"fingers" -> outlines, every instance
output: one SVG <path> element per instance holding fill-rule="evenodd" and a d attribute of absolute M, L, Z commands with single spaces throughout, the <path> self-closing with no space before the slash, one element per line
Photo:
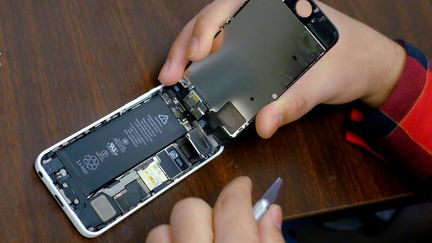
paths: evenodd
<path fill-rule="evenodd" d="M 188 56 L 191 61 L 201 60 L 209 54 L 213 44 L 213 40 L 216 34 L 228 19 L 232 17 L 237 10 L 245 3 L 245 0 L 218 0 L 214 1 L 206 7 L 198 14 L 192 34 L 191 40 L 188 51 Z"/>
<path fill-rule="evenodd" d="M 285 242 L 281 231 L 282 219 L 282 210 L 280 206 L 276 205 L 272 205 L 268 211 L 261 219 L 259 222 L 258 227 L 260 238 L 262 243 L 281 243 Z"/>
<path fill-rule="evenodd" d="M 173 44 L 170 50 L 166 61 L 162 68 L 158 78 L 161 83 L 165 85 L 173 85 L 181 79 L 189 60 L 194 61 L 200 60 L 207 56 L 212 51 L 217 50 L 222 41 L 215 41 L 216 47 L 213 47 L 213 42 L 216 34 L 224 23 L 244 4 L 245 0 L 218 0 L 213 2 L 206 7 L 193 19 L 185 26 Z M 222 37 L 216 39 L 218 40 L 222 40 Z"/>
<path fill-rule="evenodd" d="M 225 187 L 220 194 L 213 210 L 208 204 L 202 200 L 197 198 L 190 198 L 182 200 L 175 205 L 171 214 L 170 225 L 162 225 L 152 230 L 145 241 L 148 243 L 169 243 L 173 242 L 178 243 L 209 243 L 213 242 L 220 243 L 240 242 L 257 243 L 283 242 L 283 238 L 281 233 L 282 215 L 282 211 L 280 207 L 276 205 L 272 205 L 269 210 L 260 221 L 259 224 L 255 221 L 251 203 L 251 195 L 252 183 L 248 177 L 238 177 Z"/>
<path fill-rule="evenodd" d="M 251 203 L 251 195 L 252 183 L 248 177 L 238 177 L 230 183 L 223 189 L 218 198 L 214 208 L 214 221 L 215 241 L 216 243 L 221 242 L 227 243 L 232 242 L 245 242 L 252 243 L 258 241 L 258 235 L 257 224 L 254 218 Z"/>
<path fill-rule="evenodd" d="M 213 243 L 212 211 L 212 209 L 206 202 L 201 199 L 195 198 L 188 198 L 176 203 L 173 209 L 170 220 L 172 237 L 176 243 Z"/>
<path fill-rule="evenodd" d="M 270 138 L 276 131 L 280 127 L 290 122 L 297 120 L 313 108 L 316 104 L 320 103 L 319 100 L 318 93 L 315 91 L 317 87 L 313 85 L 308 85 L 309 79 L 305 79 L 303 83 L 299 81 L 290 88 L 278 99 L 261 109 L 256 118 L 256 129 L 258 134 L 263 138 Z"/>
<path fill-rule="evenodd" d="M 161 225 L 157 227 L 150 231 L 145 242 L 148 243 L 170 243 L 172 242 L 170 236 L 170 230 L 168 225 Z"/>
<path fill-rule="evenodd" d="M 182 77 L 185 68 L 189 61 L 187 57 L 187 51 L 190 41 L 193 29 L 195 22 L 195 17 L 184 27 L 177 38 L 174 42 L 170 50 L 166 61 L 161 70 L 158 78 L 161 83 L 165 85 L 172 85 L 179 81 Z"/>

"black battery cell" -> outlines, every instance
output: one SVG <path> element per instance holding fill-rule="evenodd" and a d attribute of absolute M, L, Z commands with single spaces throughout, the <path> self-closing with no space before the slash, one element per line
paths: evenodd
<path fill-rule="evenodd" d="M 57 152 L 57 156 L 63 163 L 68 172 L 76 179 L 82 188 L 82 191 L 88 195 L 110 181 L 138 164 L 147 158 L 161 150 L 180 137 L 186 134 L 186 130 L 175 117 L 169 108 L 158 94 L 146 102 L 101 126 L 92 132 Z"/>

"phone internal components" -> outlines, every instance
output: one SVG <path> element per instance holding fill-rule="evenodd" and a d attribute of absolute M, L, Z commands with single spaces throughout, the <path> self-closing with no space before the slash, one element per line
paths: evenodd
<path fill-rule="evenodd" d="M 130 183 L 131 184 L 126 185 L 124 190 L 114 197 L 115 200 L 123 211 L 127 211 L 134 207 L 142 200 L 146 198 L 148 194 L 138 182 L 137 180 L 134 181 Z"/>
<path fill-rule="evenodd" d="M 153 160 L 146 168 L 138 171 L 138 173 L 140 177 L 144 182 L 148 189 L 151 191 L 158 186 L 169 179 L 167 177 L 165 174 L 159 166 L 157 160 Z"/>
<path fill-rule="evenodd" d="M 101 219 L 105 222 L 114 217 L 117 213 L 116 211 L 110 202 L 105 195 L 102 194 L 91 201 L 90 203 L 93 208 Z"/>
<path fill-rule="evenodd" d="M 174 162 L 177 166 L 179 168 L 183 171 L 188 168 L 188 166 L 185 160 L 179 151 L 177 145 L 173 145 L 164 150 L 168 153 L 169 156 Z"/>
<path fill-rule="evenodd" d="M 198 95 L 195 90 L 193 90 L 183 99 L 184 103 L 189 110 L 196 119 L 200 119 L 204 115 L 207 110 L 207 108 L 200 97 Z"/>
<path fill-rule="evenodd" d="M 190 131 L 189 132 L 186 136 L 186 137 L 192 145 L 201 158 L 207 158 L 209 153 L 210 155 L 218 145 L 214 138 L 206 135 L 204 131 L 201 126 L 196 126 L 195 128 Z"/>
<path fill-rule="evenodd" d="M 180 137 L 186 134 L 186 129 L 182 126 L 161 97 L 158 95 L 121 116 L 113 120 L 75 142 L 57 152 L 58 156 L 72 176 L 78 180 L 83 190 L 87 195 L 99 188 L 111 180 L 139 163 Z"/>
<path fill-rule="evenodd" d="M 173 178 L 180 174 L 181 172 L 180 167 L 179 169 L 174 161 L 166 151 L 164 150 L 157 155 L 160 160 L 160 165 L 166 174 L 169 178 Z"/>

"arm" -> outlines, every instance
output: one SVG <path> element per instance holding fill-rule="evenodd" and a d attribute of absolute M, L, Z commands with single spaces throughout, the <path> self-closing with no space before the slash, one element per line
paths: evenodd
<path fill-rule="evenodd" d="M 408 171 L 413 175 L 422 180 L 427 180 L 432 178 L 432 116 L 430 112 L 432 104 L 432 77 L 429 62 L 426 56 L 414 47 L 406 43 L 399 43 L 405 48 L 407 55 L 405 67 L 399 80 L 393 92 L 385 102 L 377 109 L 372 109 L 361 105 L 353 109 L 348 125 L 349 130 L 346 135 L 347 140 L 351 142 L 359 145 L 373 152 L 376 151 L 385 158 L 390 160 L 398 166 Z"/>

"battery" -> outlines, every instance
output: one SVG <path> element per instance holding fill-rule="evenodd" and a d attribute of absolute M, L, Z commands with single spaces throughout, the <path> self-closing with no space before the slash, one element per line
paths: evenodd
<path fill-rule="evenodd" d="M 103 125 L 97 128 L 92 132 L 62 149 L 57 152 L 57 156 L 63 163 L 68 171 L 81 187 L 82 191 L 88 195 L 99 188 L 167 146 L 180 137 L 186 134 L 186 131 L 160 96 L 157 95 L 152 97 L 146 102 Z"/>

